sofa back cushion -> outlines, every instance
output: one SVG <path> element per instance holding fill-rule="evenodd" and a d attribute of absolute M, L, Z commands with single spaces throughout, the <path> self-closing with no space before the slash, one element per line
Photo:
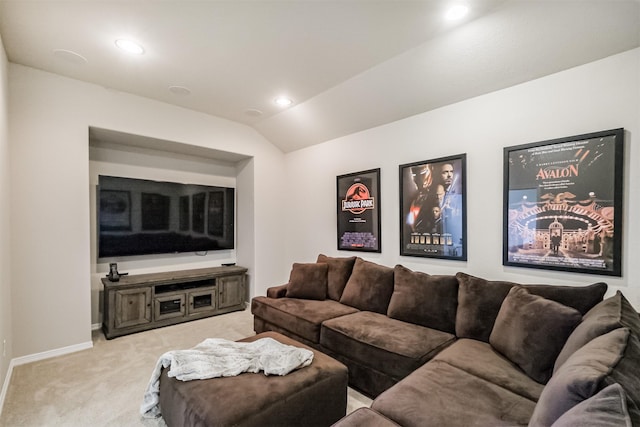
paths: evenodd
<path fill-rule="evenodd" d="M 327 264 L 311 263 L 294 263 L 290 275 L 286 296 L 290 298 L 295 298 L 319 300 L 325 300 L 327 293 L 327 274 L 328 268 Z"/>
<path fill-rule="evenodd" d="M 368 311 L 386 314 L 390 299 L 393 291 L 394 269 L 364 260 L 358 257 L 355 262 L 352 273 L 347 283 L 340 299 L 341 303 L 357 308 L 364 311 Z"/>
<path fill-rule="evenodd" d="M 394 270 L 394 284 L 393 291 L 387 312 L 388 317 L 450 333 L 455 333 L 455 324 L 457 304 L 458 282 L 455 276 L 449 275 L 431 275 L 420 272 L 415 272 L 401 265 L 395 265 Z"/>
<path fill-rule="evenodd" d="M 532 294 L 522 286 L 513 286 L 502 304 L 489 340 L 491 346 L 521 368 L 527 375 L 536 381 L 543 384 L 548 381 L 552 374 L 554 363 L 567 338 L 579 323 L 582 316 L 577 310 L 554 301 Z"/>
<path fill-rule="evenodd" d="M 598 282 L 585 286 L 566 286 L 542 284 L 524 285 L 531 293 L 560 303 L 567 306 L 574 308 L 584 315 L 597 304 L 602 301 L 608 287 L 606 283 L 602 282 Z"/>
<path fill-rule="evenodd" d="M 571 334 L 555 362 L 554 372 L 558 370 L 563 363 L 577 350 L 594 338 L 602 335 L 612 330 L 622 327 L 627 327 L 638 336 L 640 335 L 640 317 L 635 310 L 621 292 L 617 291 L 615 295 L 599 303 L 585 314 L 582 321 Z"/>
<path fill-rule="evenodd" d="M 529 427 L 543 427 L 550 426 L 571 408 L 588 399 L 607 386 L 618 382 L 626 392 L 629 412 L 633 425 L 640 425 L 640 414 L 637 409 L 640 401 L 640 373 L 637 368 L 640 363 L 640 343 L 635 335 L 627 328 L 619 328 L 595 338 L 571 355 L 552 377 L 543 390 L 537 403 L 529 423 Z"/>
<path fill-rule="evenodd" d="M 328 265 L 328 285 L 327 294 L 328 298 L 337 301 L 339 301 L 348 280 L 351 274 L 356 258 L 355 256 L 349 257 L 330 257 L 323 254 L 319 254 L 317 260 L 318 263 L 324 263 Z"/>
<path fill-rule="evenodd" d="M 470 338 L 488 342 L 494 323 L 504 299 L 512 287 L 519 284 L 514 282 L 504 281 L 490 281 L 460 272 L 456 274 L 459 283 L 458 304 L 456 319 L 456 335 L 460 338 Z M 602 300 L 607 288 L 606 283 L 598 283 L 587 286 L 524 285 L 529 292 L 574 308 L 583 314 Z"/>
<path fill-rule="evenodd" d="M 456 337 L 461 338 L 469 338 L 488 342 L 490 334 L 503 301 L 515 283 L 503 281 L 490 281 L 463 273 L 457 273 L 456 277 L 459 283 L 458 304 L 456 319 Z"/>

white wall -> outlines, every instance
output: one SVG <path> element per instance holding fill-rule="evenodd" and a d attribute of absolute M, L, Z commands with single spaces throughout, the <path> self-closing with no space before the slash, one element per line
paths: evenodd
<path fill-rule="evenodd" d="M 10 255 L 11 251 L 10 244 L 10 221 L 9 216 L 10 208 L 10 189 L 9 184 L 10 172 L 8 117 L 8 60 L 0 37 L 0 389 L 4 389 L 4 382 L 8 371 L 9 363 L 12 357 L 12 341 L 11 318 L 12 309 L 11 298 Z M 0 395 L 0 411 L 3 400 Z"/>
<path fill-rule="evenodd" d="M 289 228 L 285 270 L 294 262 L 313 262 L 319 252 L 337 256 L 349 256 L 355 253 L 336 250 L 336 175 L 381 167 L 382 254 L 356 253 L 364 258 L 390 266 L 400 263 L 412 269 L 435 274 L 451 274 L 462 271 L 490 279 L 501 279 L 528 283 L 583 284 L 605 280 L 610 286 L 609 294 L 620 288 L 636 307 L 640 309 L 640 225 L 631 214 L 640 211 L 640 168 L 638 147 L 640 131 L 640 49 L 635 49 L 612 57 L 523 84 L 288 154 L 286 158 L 289 195 L 304 195 L 294 198 L 290 209 L 284 210 Z M 623 274 L 621 278 L 510 267 L 502 267 L 502 223 L 503 147 L 610 129 L 625 127 L 625 164 Z M 467 172 L 468 262 L 399 256 L 399 198 L 398 165 L 430 159 L 467 152 Z"/>
<path fill-rule="evenodd" d="M 13 237 L 12 244 L 12 285 L 14 358 L 91 342 L 91 280 L 95 263 L 91 258 L 91 235 L 89 149 L 89 126 L 241 154 L 253 159 L 238 166 L 238 246 L 236 257 L 238 264 L 250 268 L 250 295 L 263 293 L 266 286 L 281 279 L 283 240 L 279 234 L 283 228 L 278 204 L 284 180 L 284 154 L 249 127 L 225 120 L 14 64 L 9 64 L 12 181 L 11 208 Z M 180 261 L 167 260 L 166 264 L 179 265 Z M 240 193 L 244 191 L 255 196 L 250 199 Z M 268 257 L 258 255 L 268 253 Z"/>
<path fill-rule="evenodd" d="M 96 127 L 243 154 L 249 158 L 237 165 L 238 210 L 237 263 L 249 267 L 251 295 L 263 295 L 267 287 L 284 282 L 294 261 L 314 261 L 319 252 L 346 257 L 354 253 L 336 251 L 335 175 L 382 167 L 382 253 L 362 257 L 391 266 L 399 262 L 415 270 L 447 274 L 464 271 L 491 279 L 567 284 L 607 281 L 613 290 L 620 288 L 638 308 L 640 304 L 640 230 L 629 214 L 639 210 L 640 195 L 631 189 L 640 186 L 637 145 L 640 128 L 640 48 L 597 62 L 289 154 L 285 155 L 250 128 L 236 123 L 13 64 L 8 65 L 9 114 L 11 141 L 7 157 L 7 130 L 0 131 L 0 209 L 1 262 L 8 265 L 11 251 L 11 273 L 0 271 L 0 332 L 8 336 L 12 358 L 89 342 L 92 319 L 91 280 L 99 272 L 91 253 L 91 175 L 89 165 L 88 127 Z M 623 266 L 623 278 L 502 267 L 502 147 L 619 127 L 626 128 L 626 159 Z M 398 164 L 467 152 L 468 192 L 468 262 L 399 257 L 398 226 Z M 5 88 L 0 95 L 0 122 L 7 122 L 7 97 Z M 7 87 L 6 58 L 0 60 L 0 81 Z M 11 218 L 12 241 L 7 246 L 8 214 Z M 181 260 L 171 260 L 166 265 L 181 266 Z M 11 195 L 6 183 L 11 179 Z"/>

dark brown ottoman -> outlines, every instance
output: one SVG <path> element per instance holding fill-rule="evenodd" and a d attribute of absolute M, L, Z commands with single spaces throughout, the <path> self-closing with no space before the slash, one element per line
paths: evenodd
<path fill-rule="evenodd" d="M 225 426 L 330 426 L 346 415 L 348 372 L 346 366 L 326 355 L 276 332 L 265 332 L 239 341 L 249 342 L 266 337 L 270 337 L 284 344 L 310 349 L 315 353 L 312 364 L 283 376 L 267 376 L 262 373 L 246 373 L 233 377 L 227 377 L 204 380 L 182 381 L 167 376 L 167 370 L 163 370 L 160 379 L 160 391 L 159 400 L 162 416 L 168 426 L 198 426 L 202 427 Z"/>

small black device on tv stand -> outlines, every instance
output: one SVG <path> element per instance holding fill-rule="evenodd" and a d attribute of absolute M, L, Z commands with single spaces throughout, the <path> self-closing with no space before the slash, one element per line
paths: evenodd
<path fill-rule="evenodd" d="M 110 263 L 109 266 L 109 272 L 107 275 L 108 280 L 112 282 L 118 282 L 121 276 L 124 276 L 129 274 L 127 273 L 119 273 L 117 269 L 117 263 Z"/>

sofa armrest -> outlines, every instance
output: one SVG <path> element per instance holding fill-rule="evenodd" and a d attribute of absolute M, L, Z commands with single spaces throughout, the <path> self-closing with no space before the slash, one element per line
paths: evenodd
<path fill-rule="evenodd" d="M 267 297 L 272 298 L 282 298 L 286 296 L 288 284 L 284 284 L 282 285 L 268 288 L 267 291 Z"/>

